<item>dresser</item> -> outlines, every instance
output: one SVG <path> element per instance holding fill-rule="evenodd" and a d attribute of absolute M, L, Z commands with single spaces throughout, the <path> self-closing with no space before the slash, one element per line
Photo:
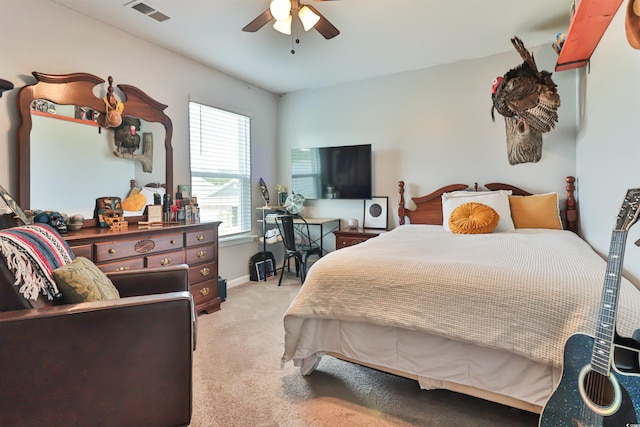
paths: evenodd
<path fill-rule="evenodd" d="M 108 272 L 167 266 L 179 264 L 189 264 L 189 273 L 190 289 L 193 296 L 197 312 L 212 312 L 220 309 L 221 300 L 218 294 L 218 229 L 220 222 L 209 222 L 197 224 L 164 224 L 160 227 L 146 228 L 133 224 L 125 231 L 113 231 L 105 228 L 89 227 L 73 232 L 68 232 L 64 237 L 75 255 L 85 257 L 91 260 L 104 272 Z"/>
<path fill-rule="evenodd" d="M 333 231 L 336 239 L 336 250 L 342 248 L 358 244 L 371 238 L 376 237 L 381 233 L 385 232 L 387 230 L 377 229 L 347 229 L 343 230 L 339 230 Z"/>

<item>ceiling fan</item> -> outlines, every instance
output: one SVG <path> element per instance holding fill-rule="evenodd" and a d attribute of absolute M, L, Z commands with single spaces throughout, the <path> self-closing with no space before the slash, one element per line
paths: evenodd
<path fill-rule="evenodd" d="M 242 30 L 246 32 L 255 32 L 274 19 L 277 19 L 272 28 L 285 34 L 290 35 L 293 16 L 297 15 L 301 22 L 305 31 L 315 28 L 325 39 L 330 39 L 336 36 L 341 32 L 323 16 L 312 5 L 301 4 L 299 0 L 272 0 L 270 7 L 243 28 Z M 315 0 L 318 1 L 327 1 L 325 0 Z"/>

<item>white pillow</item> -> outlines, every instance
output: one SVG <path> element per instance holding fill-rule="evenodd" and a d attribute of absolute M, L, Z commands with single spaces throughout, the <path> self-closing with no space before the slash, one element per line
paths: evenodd
<path fill-rule="evenodd" d="M 499 190 L 495 191 L 484 192 L 462 191 L 458 191 L 442 194 L 443 220 L 443 226 L 447 231 L 451 231 L 448 224 L 451 214 L 455 208 L 465 203 L 472 202 L 481 203 L 491 207 L 497 212 L 500 217 L 498 224 L 494 232 L 514 231 L 515 229 L 511 215 L 510 206 L 508 196 L 512 194 L 512 190 Z"/>

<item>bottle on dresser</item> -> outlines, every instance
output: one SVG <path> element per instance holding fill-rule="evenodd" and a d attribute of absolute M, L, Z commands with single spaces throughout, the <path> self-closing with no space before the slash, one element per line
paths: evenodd
<path fill-rule="evenodd" d="M 171 211 L 172 199 L 170 194 L 164 194 L 163 199 L 163 222 L 170 222 L 171 220 Z"/>

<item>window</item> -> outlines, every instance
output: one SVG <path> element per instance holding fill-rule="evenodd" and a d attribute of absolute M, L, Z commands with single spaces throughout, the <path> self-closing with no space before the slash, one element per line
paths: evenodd
<path fill-rule="evenodd" d="M 191 195 L 197 198 L 201 221 L 222 221 L 219 230 L 220 237 L 251 231 L 250 145 L 250 117 L 215 108 L 192 101 L 189 104 L 189 131 L 191 180 Z"/>
<path fill-rule="evenodd" d="M 305 198 L 312 199 L 322 198 L 321 164 L 320 155 L 320 151 L 318 148 L 314 149 L 303 148 L 305 149 L 291 149 L 291 156 L 292 190 L 296 193 L 302 194 Z"/>

